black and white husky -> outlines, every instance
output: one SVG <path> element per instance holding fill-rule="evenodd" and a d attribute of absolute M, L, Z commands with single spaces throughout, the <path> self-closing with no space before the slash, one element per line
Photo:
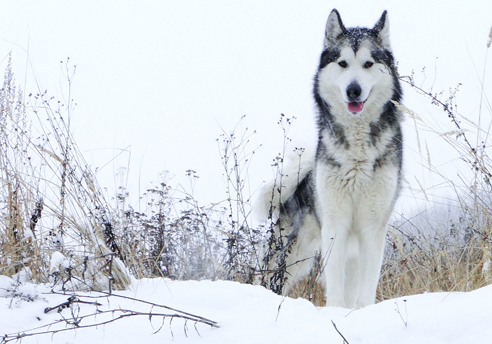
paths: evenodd
<path fill-rule="evenodd" d="M 402 162 L 402 136 L 400 124 L 402 115 L 395 104 L 399 103 L 402 95 L 389 39 L 389 26 L 386 10 L 373 28 L 345 28 L 338 12 L 334 8 L 327 20 L 324 45 L 314 83 L 313 93 L 317 109 L 318 141 L 316 150 L 309 158 L 307 153 L 301 156 L 301 163 L 285 167 L 290 170 L 263 188 L 258 207 L 275 220 L 276 250 L 272 254 L 272 244 L 265 254 L 264 260 L 273 286 L 281 271 L 287 279 L 282 290 L 275 290 L 285 294 L 298 280 L 309 274 L 316 251 L 321 253 L 322 280 L 326 291 L 327 306 L 362 307 L 374 303 L 383 255 L 387 222 L 391 214 L 400 189 Z"/>

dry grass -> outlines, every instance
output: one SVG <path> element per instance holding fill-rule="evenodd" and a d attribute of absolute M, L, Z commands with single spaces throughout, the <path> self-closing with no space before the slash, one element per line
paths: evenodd
<path fill-rule="evenodd" d="M 118 254 L 116 244 L 110 240 L 112 214 L 91 171 L 74 142 L 70 130 L 70 118 L 75 105 L 70 98 L 71 79 L 74 71 L 65 64 L 68 89 L 66 103 L 57 102 L 48 96 L 46 92 L 29 96 L 27 102 L 21 91 L 17 89 L 9 60 L 0 94 L 0 249 L 0 274 L 40 282 L 63 283 L 64 287 L 80 289 L 125 288 L 131 280 Z M 32 130 L 33 119 L 38 122 Z"/>
<path fill-rule="evenodd" d="M 380 300 L 426 292 L 453 291 L 470 291 L 492 283 L 491 259 L 492 235 L 492 173 L 492 163 L 488 145 L 489 129 L 484 130 L 485 124 L 480 119 L 483 115 L 480 109 L 478 125 L 456 111 L 455 99 L 458 88 L 450 90 L 449 95 L 443 99 L 443 92 L 436 94 L 417 86 L 412 76 L 401 78 L 417 92 L 429 100 L 432 105 L 437 106 L 456 129 L 444 133 L 433 127 L 407 108 L 397 104 L 420 128 L 441 138 L 458 153 L 460 160 L 466 163 L 472 172 L 472 178 L 461 180 L 465 187 L 457 188 L 456 183 L 443 177 L 440 168 L 433 164 L 428 153 L 418 147 L 420 154 L 427 157 L 427 169 L 433 174 L 446 180 L 451 190 L 455 190 L 456 204 L 448 208 L 441 205 L 433 205 L 410 218 L 406 218 L 402 215 L 400 220 L 391 225 L 388 232 L 386 250 L 376 298 Z M 485 106 L 488 118 L 492 113 L 492 108 Z M 446 219 L 441 215 L 446 213 L 454 215 Z"/>
<path fill-rule="evenodd" d="M 385 260 L 383 265 L 377 293 L 377 300 L 383 300 L 406 295 L 418 294 L 423 292 L 458 291 L 470 291 L 492 283 L 492 275 L 489 268 L 491 261 L 490 243 L 491 237 L 489 227 L 466 228 L 462 227 L 453 233 L 456 228 L 451 227 L 447 233 L 413 234 L 409 231 L 403 231 L 392 226 L 389 231 Z"/>
<path fill-rule="evenodd" d="M 315 306 L 320 307 L 324 307 L 326 304 L 325 292 L 323 288 L 320 283 L 313 283 L 311 276 L 307 276 L 301 280 L 289 291 L 288 296 L 295 299 L 299 298 L 303 298 L 312 302 Z"/>

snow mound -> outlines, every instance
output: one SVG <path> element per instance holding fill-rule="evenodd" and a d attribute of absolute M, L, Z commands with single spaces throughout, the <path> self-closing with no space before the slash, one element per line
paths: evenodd
<path fill-rule="evenodd" d="M 492 336 L 492 286 L 466 293 L 437 293 L 417 295 L 385 301 L 362 309 L 318 308 L 306 300 L 283 298 L 261 287 L 225 281 L 173 281 L 166 279 L 144 279 L 134 282 L 130 290 L 117 292 L 112 297 L 99 293 L 81 293 L 69 303 L 70 295 L 52 294 L 47 286 L 21 285 L 16 290 L 38 297 L 32 299 L 20 297 L 13 292 L 6 292 L 5 288 L 13 289 L 13 280 L 0 275 L 0 294 L 4 300 L 0 304 L 0 334 L 5 334 L 42 332 L 48 330 L 57 332 L 23 338 L 22 343 L 160 343 L 172 340 L 177 343 L 343 343 L 342 334 L 349 343 L 489 343 Z M 179 310 L 217 322 L 219 328 L 179 317 Z M 56 331 L 69 328 L 76 321 L 79 329 L 62 332 Z M 49 328 L 32 331 L 27 330 L 52 323 Z M 156 305 L 164 305 L 174 309 L 160 308 Z M 168 314 L 164 319 L 160 314 Z M 66 304 L 65 308 L 56 306 Z"/>

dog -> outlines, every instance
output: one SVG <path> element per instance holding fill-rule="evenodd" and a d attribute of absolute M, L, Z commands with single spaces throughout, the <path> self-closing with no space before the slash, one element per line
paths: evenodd
<path fill-rule="evenodd" d="M 323 49 L 314 81 L 313 94 L 315 102 L 318 133 L 316 150 L 312 153 L 306 152 L 296 157 L 276 179 L 263 187 L 258 207 L 264 218 L 270 218 L 273 233 L 265 250 L 263 261 L 263 283 L 278 293 L 287 294 L 291 288 L 317 266 L 325 291 L 326 305 L 350 308 L 363 307 L 374 303 L 383 256 L 387 224 L 400 191 L 402 176 L 402 136 L 401 123 L 404 117 L 397 106 L 403 97 L 389 38 L 389 24 L 386 10 L 373 28 L 345 28 L 337 9 L 333 9 L 327 20 Z"/>

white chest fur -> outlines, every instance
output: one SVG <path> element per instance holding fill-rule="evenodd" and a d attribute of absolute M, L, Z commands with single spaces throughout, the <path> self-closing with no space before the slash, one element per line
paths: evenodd
<path fill-rule="evenodd" d="M 387 153 L 394 134 L 393 130 L 389 129 L 380 133 L 376 140 L 372 135 L 369 123 L 359 118 L 360 119 L 353 119 L 348 126 L 340 126 L 337 130 L 336 136 L 329 128 L 322 131 L 322 139 L 320 143 L 324 145 L 326 154 L 325 157 L 329 163 L 325 161 L 318 161 L 317 166 L 318 172 L 322 171 L 323 177 L 332 187 L 336 185 L 337 192 L 344 190 L 351 192 L 363 188 L 364 185 L 372 182 L 375 177 L 378 163 Z M 391 171 L 396 171 L 396 166 L 392 166 Z"/>

